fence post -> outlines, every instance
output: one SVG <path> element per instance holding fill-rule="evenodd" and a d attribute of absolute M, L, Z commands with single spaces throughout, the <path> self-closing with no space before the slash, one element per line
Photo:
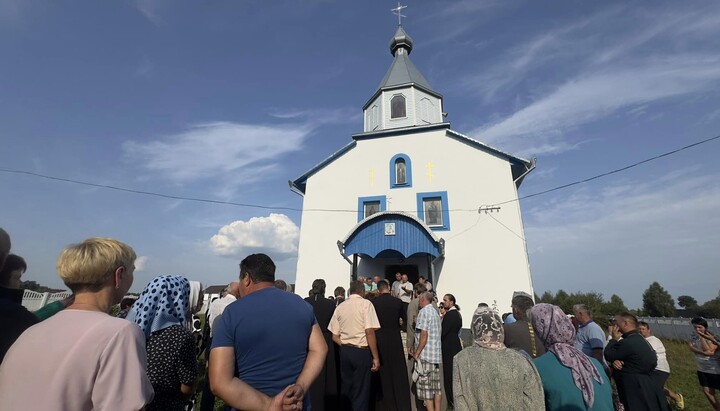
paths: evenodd
<path fill-rule="evenodd" d="M 44 292 L 46 293 L 43 293 L 42 299 L 40 304 L 40 308 L 44 307 L 47 303 L 50 293 L 48 292 Z"/>

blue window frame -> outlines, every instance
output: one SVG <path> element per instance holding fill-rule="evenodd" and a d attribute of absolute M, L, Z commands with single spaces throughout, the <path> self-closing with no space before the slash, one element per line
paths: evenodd
<path fill-rule="evenodd" d="M 401 153 L 392 157 L 389 164 L 390 188 L 397 188 L 412 187 L 412 167 L 410 158 L 405 154 Z"/>
<path fill-rule="evenodd" d="M 446 191 L 434 192 L 417 193 L 417 206 L 418 218 L 426 224 L 432 231 L 445 231 L 450 230 L 448 200 Z"/>
<path fill-rule="evenodd" d="M 371 196 L 367 197 L 358 197 L 358 222 L 378 212 L 386 211 L 386 196 Z"/>

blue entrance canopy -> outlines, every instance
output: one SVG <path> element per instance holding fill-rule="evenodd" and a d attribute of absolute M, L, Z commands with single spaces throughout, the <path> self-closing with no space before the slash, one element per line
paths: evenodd
<path fill-rule="evenodd" d="M 444 240 L 438 239 L 432 231 L 421 221 L 416 217 L 410 214 L 399 212 L 380 212 L 366 218 L 357 224 L 340 244 L 343 248 L 342 252 L 345 257 L 355 254 L 367 255 L 373 258 L 382 257 L 399 253 L 402 257 L 407 258 L 416 254 L 428 254 L 434 257 L 444 256 Z"/>

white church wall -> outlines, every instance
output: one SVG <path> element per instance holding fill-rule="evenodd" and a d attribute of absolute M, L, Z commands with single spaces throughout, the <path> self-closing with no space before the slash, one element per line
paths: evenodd
<path fill-rule="evenodd" d="M 382 95 L 379 95 L 369 104 L 367 109 L 364 110 L 364 132 L 368 132 L 381 129 L 382 127 L 382 121 L 383 111 L 381 107 L 383 99 Z"/>
<path fill-rule="evenodd" d="M 414 94 L 415 108 L 418 118 L 418 125 L 433 124 L 442 122 L 442 101 L 438 98 L 422 91 L 417 89 L 413 89 Z"/>
<path fill-rule="evenodd" d="M 463 308 L 463 327 L 469 327 L 473 311 L 479 302 L 496 303 L 501 312 L 508 311 L 513 290 L 521 290 L 532 293 L 532 289 L 525 245 L 522 239 L 523 231 L 518 202 L 505 204 L 491 216 L 477 213 L 478 207 L 518 198 L 508 161 L 446 136 L 444 129 L 411 134 L 358 141 L 356 147 L 308 179 L 303 209 L 342 209 L 350 212 L 303 212 L 297 270 L 296 291 L 304 297 L 315 278 L 326 278 L 328 294 L 338 285 L 347 288 L 352 266 L 340 256 L 336 242 L 343 239 L 357 223 L 358 197 L 386 195 L 387 211 L 407 211 L 417 216 L 417 192 L 447 191 L 450 230 L 434 232 L 437 236 L 446 239 L 446 254 L 434 281 L 438 294 L 452 293 Z M 412 187 L 390 188 L 389 160 L 397 153 L 405 153 L 411 159 Z M 493 217 L 508 227 L 503 227 Z"/>

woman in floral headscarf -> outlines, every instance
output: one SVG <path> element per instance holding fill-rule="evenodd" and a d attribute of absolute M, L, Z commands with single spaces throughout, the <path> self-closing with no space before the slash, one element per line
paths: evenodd
<path fill-rule="evenodd" d="M 155 392 L 154 401 L 146 406 L 146 411 L 161 410 L 184 410 L 188 400 L 194 392 L 198 372 L 195 354 L 195 340 L 186 325 L 190 293 L 190 286 L 188 280 L 179 276 L 161 276 L 152 280 L 143 291 L 126 318 L 139 326 L 146 336 L 147 360 L 147 373 Z"/>
<path fill-rule="evenodd" d="M 537 370 L 541 377 L 545 395 L 546 407 L 548 411 L 569 409 L 595 411 L 614 411 L 610 384 L 601 364 L 596 360 L 584 354 L 575 348 L 575 330 L 571 321 L 559 307 L 549 304 L 540 303 L 531 308 L 531 320 L 537 336 L 543 343 L 547 352 L 534 360 Z"/>
<path fill-rule="evenodd" d="M 499 409 L 537 411 L 545 410 L 542 388 L 539 375 L 530 361 L 517 351 L 506 348 L 503 342 L 504 336 L 502 319 L 488 307 L 478 307 L 473 316 L 472 325 L 473 345 L 464 349 L 454 357 L 453 371 L 454 409 L 458 411 L 481 410 L 495 410 Z"/>

